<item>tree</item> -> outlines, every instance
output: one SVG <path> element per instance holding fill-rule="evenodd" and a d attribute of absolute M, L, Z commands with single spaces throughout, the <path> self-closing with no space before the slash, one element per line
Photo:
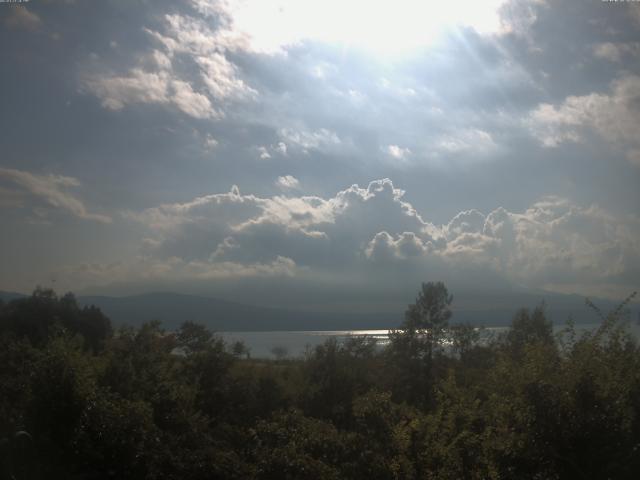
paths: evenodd
<path fill-rule="evenodd" d="M 405 313 L 405 321 L 401 328 L 406 334 L 418 336 L 425 347 L 425 354 L 430 362 L 434 353 L 448 326 L 448 322 L 452 315 L 450 308 L 453 299 L 443 282 L 429 282 L 423 283 L 415 303 L 410 305 Z"/>
<path fill-rule="evenodd" d="M 36 346 L 43 346 L 53 336 L 63 330 L 75 335 L 79 334 L 84 338 L 84 348 L 97 352 L 103 349 L 106 340 L 112 336 L 112 329 L 110 320 L 95 306 L 87 306 L 80 308 L 73 294 L 68 293 L 59 298 L 53 290 L 37 287 L 31 297 L 22 298 L 13 300 L 4 307 L 0 316 L 0 331 L 10 332 L 20 338 L 28 338 L 31 343 Z"/>
<path fill-rule="evenodd" d="M 315 347 L 305 361 L 305 376 L 307 380 L 304 395 L 307 412 L 314 416 L 332 420 L 337 425 L 344 425 L 350 423 L 352 419 L 351 409 L 354 398 L 367 392 L 375 382 L 376 374 L 380 370 L 375 367 L 375 340 L 363 337 L 347 339 L 344 343 L 338 342 L 334 337 Z"/>
<path fill-rule="evenodd" d="M 192 354 L 206 351 L 213 341 L 213 335 L 205 326 L 190 321 L 186 321 L 179 327 L 177 334 L 177 343 L 180 348 L 182 348 L 185 354 Z"/>
<path fill-rule="evenodd" d="M 453 325 L 450 329 L 451 340 L 453 352 L 458 355 L 461 360 L 465 361 L 470 351 L 477 345 L 480 338 L 480 330 L 469 323 Z"/>
<path fill-rule="evenodd" d="M 551 321 L 547 319 L 545 311 L 545 304 L 543 303 L 534 309 L 531 314 L 528 309 L 520 309 L 515 315 L 505 339 L 508 346 L 516 353 L 520 352 L 526 345 L 538 344 L 551 345 L 555 346 L 553 334 L 553 326 Z"/>
<path fill-rule="evenodd" d="M 282 346 L 279 345 L 275 346 L 271 349 L 272 356 L 273 355 L 277 361 L 281 361 L 285 359 L 289 354 L 289 352 L 286 346 Z"/>
<path fill-rule="evenodd" d="M 390 331 L 389 337 L 390 343 L 388 352 L 392 362 L 398 370 L 394 376 L 393 382 L 395 386 L 402 390 L 401 396 L 408 400 L 420 403 L 429 398 L 429 391 L 432 385 L 433 373 L 433 354 L 439 347 L 448 326 L 448 322 L 452 315 L 450 308 L 453 299 L 443 282 L 429 282 L 423 283 L 415 303 L 410 305 L 405 313 L 405 320 L 399 329 Z"/>
<path fill-rule="evenodd" d="M 231 352 L 234 357 L 239 358 L 244 357 L 248 359 L 250 358 L 250 349 L 243 341 L 239 340 L 232 343 L 230 349 Z"/>

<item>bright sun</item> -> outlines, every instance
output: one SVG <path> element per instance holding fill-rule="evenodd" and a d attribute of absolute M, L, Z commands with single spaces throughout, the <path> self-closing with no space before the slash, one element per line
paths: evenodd
<path fill-rule="evenodd" d="M 432 44 L 445 29 L 460 25 L 470 26 L 483 33 L 499 30 L 499 20 L 497 9 L 504 0 L 459 0 L 455 2 L 420 0 L 229 0 L 235 28 L 248 35 L 254 48 L 265 51 L 275 51 L 284 46 L 294 44 L 305 39 L 366 49 L 382 54 L 395 54 Z"/>

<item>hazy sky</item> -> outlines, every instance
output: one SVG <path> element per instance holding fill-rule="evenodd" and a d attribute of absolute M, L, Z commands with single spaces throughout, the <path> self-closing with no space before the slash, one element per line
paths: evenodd
<path fill-rule="evenodd" d="M 594 0 L 542 0 L 429 2 L 414 0 L 308 0 L 32 1 L 18 5 L 0 2 L 0 216 L 0 290 L 30 291 L 37 284 L 73 291 L 123 294 L 161 289 L 244 299 L 249 303 L 322 305 L 391 304 L 414 294 L 420 281 L 444 279 L 453 291 L 522 288 L 621 297 L 640 287 L 640 4 Z"/>

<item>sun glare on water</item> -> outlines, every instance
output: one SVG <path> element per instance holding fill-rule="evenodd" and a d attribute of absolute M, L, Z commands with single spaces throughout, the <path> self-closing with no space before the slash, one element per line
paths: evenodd
<path fill-rule="evenodd" d="M 453 2 L 441 1 L 391 0 L 230 0 L 234 28 L 249 36 L 254 49 L 265 51 L 276 51 L 288 45 L 292 45 L 304 40 L 311 40 L 368 50 L 380 54 L 398 54 L 432 44 L 445 30 L 458 26 L 469 26 L 482 33 L 497 31 L 500 25 L 497 10 L 503 0 L 460 0 Z"/>

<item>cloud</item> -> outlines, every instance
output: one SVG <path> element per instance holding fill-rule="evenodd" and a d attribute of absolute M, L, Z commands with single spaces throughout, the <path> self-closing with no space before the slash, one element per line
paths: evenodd
<path fill-rule="evenodd" d="M 172 101 L 181 111 L 195 118 L 200 118 L 200 119 L 219 116 L 220 114 L 214 110 L 208 98 L 203 94 L 195 92 L 189 83 L 182 81 L 173 81 L 171 85 L 173 90 Z"/>
<path fill-rule="evenodd" d="M 217 53 L 213 53 L 209 55 L 197 57 L 196 60 L 201 69 L 201 77 L 207 87 L 210 94 L 215 98 L 220 100 L 231 99 L 244 99 L 253 98 L 257 93 L 256 91 L 245 84 L 241 79 L 237 78 L 237 68 L 221 54 Z"/>
<path fill-rule="evenodd" d="M 28 10 L 25 6 L 19 5 L 12 5 L 10 6 L 6 5 L 2 8 L 9 8 L 9 13 L 5 18 L 4 23 L 8 28 L 15 29 L 20 29 L 32 31 L 37 30 L 42 24 L 41 18 L 36 14 Z"/>
<path fill-rule="evenodd" d="M 258 147 L 259 158 L 262 160 L 267 160 L 271 158 L 271 155 L 268 150 L 267 147 L 263 146 L 259 146 L 261 147 Z"/>
<path fill-rule="evenodd" d="M 285 143 L 283 142 L 278 142 L 278 144 L 273 148 L 282 155 L 287 155 L 287 147 Z"/>
<path fill-rule="evenodd" d="M 629 57 L 631 59 L 640 57 L 640 43 L 636 42 L 624 43 L 602 42 L 604 43 L 597 43 L 593 48 L 593 53 L 595 57 L 613 62 L 621 62 L 625 57 Z"/>
<path fill-rule="evenodd" d="M 541 288 L 550 285 L 559 290 L 568 286 L 582 285 L 585 290 L 597 284 L 612 283 L 624 288 L 638 288 L 627 278 L 640 267 L 640 248 L 636 240 L 640 232 L 640 220 L 635 216 L 619 217 L 595 205 L 582 207 L 560 197 L 545 197 L 522 212 L 513 212 L 501 207 L 485 215 L 476 210 L 462 211 L 446 224 L 436 225 L 424 220 L 411 204 L 403 200 L 404 192 L 387 179 L 372 181 L 365 189 L 354 185 L 329 198 L 310 196 L 277 196 L 266 198 L 241 194 L 235 186 L 229 193 L 204 196 L 187 203 L 165 205 L 138 213 L 133 216 L 150 229 L 151 239 L 145 254 L 162 264 L 172 258 L 187 264 L 269 265 L 281 258 L 288 258 L 296 267 L 291 274 L 296 276 L 303 268 L 306 276 L 339 277 L 345 273 L 362 275 L 361 282 L 385 281 L 384 268 L 415 281 L 425 278 L 451 278 L 453 282 L 463 283 L 473 275 Z M 285 189 L 297 184 L 294 178 L 280 177 L 277 183 Z"/>
<path fill-rule="evenodd" d="M 485 216 L 477 210 L 473 209 L 467 211 L 463 211 L 457 214 L 445 227 L 445 236 L 450 239 L 454 239 L 466 234 L 475 234 L 482 233 L 485 221 Z"/>
<path fill-rule="evenodd" d="M 161 267 L 173 257 L 183 264 L 271 265 L 279 256 L 295 262 L 294 276 L 304 268 L 328 284 L 347 277 L 364 286 L 378 278 L 381 285 L 476 268 L 480 272 L 535 285 L 598 285 L 630 278 L 635 259 L 631 246 L 619 253 L 630 267 L 607 269 L 624 237 L 621 223 L 633 232 L 635 223 L 623 217 L 597 217 L 594 202 L 611 212 L 631 210 L 638 202 L 637 181 L 623 162 L 602 163 L 599 159 L 621 153 L 640 165 L 640 145 L 634 135 L 638 124 L 636 35 L 625 5 L 613 8 L 596 2 L 510 1 L 503 11 L 504 31 L 479 33 L 471 28 L 456 29 L 416 52 L 387 57 L 316 38 L 298 24 L 299 38 L 291 42 L 263 16 L 241 19 L 231 1 L 197 0 L 182 2 L 135 2 L 123 18 L 120 6 L 108 2 L 101 11 L 71 9 L 51 18 L 67 44 L 82 45 L 82 49 L 60 49 L 37 34 L 6 59 L 25 91 L 48 91 L 68 106 L 43 105 L 38 115 L 31 114 L 22 95 L 8 97 L 4 123 L 32 126 L 7 137 L 9 158 L 20 158 L 25 148 L 35 171 L 68 171 L 78 178 L 102 178 L 96 192 L 114 211 L 126 208 L 137 223 L 118 222 L 121 235 L 110 251 L 132 251 L 126 240 L 143 229 L 142 256 Z M 552 220 L 582 213 L 574 223 L 592 221 L 611 229 L 608 242 L 594 228 L 579 236 L 558 225 L 553 235 L 528 210 L 539 198 L 555 191 L 570 197 L 569 212 L 554 206 Z M 47 213 L 53 206 L 14 182 L 0 190 L 0 204 L 13 207 L 35 203 Z M 108 109 L 100 131 L 77 140 L 94 108 Z M 298 189 L 284 187 L 275 179 L 288 173 L 304 180 Z M 77 79 L 91 102 L 76 98 L 67 88 Z M 256 196 L 237 189 L 222 194 L 232 183 L 261 190 Z M 57 186 L 58 192 L 88 201 L 70 186 Z M 34 76 L 25 59 L 32 58 L 46 76 Z M 342 4 L 332 1 L 312 8 L 339 11 Z M 278 35 L 271 50 L 259 47 L 265 37 Z M 28 143 L 33 134 L 48 139 L 46 147 Z M 376 32 L 382 43 L 393 39 L 387 28 Z M 51 157 L 69 165 L 46 170 Z M 589 250 L 602 274 L 589 269 Z M 177 266 L 172 272 L 184 279 L 189 269 Z M 352 186 L 356 180 L 394 178 Z M 52 12 L 41 10 L 45 27 Z M 93 152 L 91 161 L 82 162 L 87 150 Z M 303 3 L 286 1 L 299 11 Z M 553 148 L 569 141 L 572 148 Z"/>
<path fill-rule="evenodd" d="M 299 180 L 294 177 L 290 175 L 284 176 L 279 176 L 276 181 L 276 185 L 282 190 L 299 189 L 300 185 Z"/>
<path fill-rule="evenodd" d="M 305 264 L 336 264 L 359 253 L 372 236 L 383 230 L 391 232 L 418 231 L 427 236 L 431 224 L 424 222 L 410 205 L 402 201 L 403 192 L 386 179 L 373 182 L 365 189 L 354 185 L 329 199 L 313 196 L 278 196 L 262 198 L 251 195 L 241 195 L 236 186 L 228 193 L 205 196 L 183 204 L 169 204 L 128 215 L 150 228 L 154 242 L 149 251 L 155 255 L 195 259 L 221 258 L 221 252 L 228 254 L 227 261 L 269 262 L 278 256 L 292 258 L 298 265 L 298 258 Z M 295 185 L 294 180 L 283 177 L 287 185 Z M 356 227 L 357 235 L 352 231 Z"/>
<path fill-rule="evenodd" d="M 366 257 L 377 262 L 385 262 L 398 259 L 418 258 L 428 253 L 430 249 L 431 243 L 425 241 L 413 232 L 404 232 L 395 238 L 385 231 L 376 234 L 372 240 L 368 243 L 364 253 Z"/>
<path fill-rule="evenodd" d="M 401 147 L 397 145 L 388 145 L 383 151 L 393 158 L 397 160 L 404 160 L 408 158 L 412 153 L 410 149 L 406 147 Z"/>
<path fill-rule="evenodd" d="M 168 58 L 175 58 L 182 55 L 197 65 L 199 76 L 193 79 L 203 81 L 210 95 L 220 101 L 228 99 L 247 99 L 253 97 L 258 93 L 246 84 L 239 76 L 238 68 L 227 59 L 226 52 L 242 49 L 242 42 L 238 43 L 237 39 L 227 36 L 226 31 L 222 26 L 217 29 L 212 29 L 206 21 L 191 16 L 174 14 L 165 16 L 165 28 L 162 32 L 148 29 L 148 33 L 163 45 Z"/>
<path fill-rule="evenodd" d="M 512 0 L 503 2 L 499 9 L 500 15 L 500 25 L 501 23 L 500 33 L 505 34 L 511 34 L 523 37 L 529 37 L 531 29 L 538 19 L 539 10 L 548 6 L 547 1 L 543 0 Z"/>
<path fill-rule="evenodd" d="M 84 264 L 66 267 L 57 272 L 62 277 L 73 278 L 73 282 L 87 284 L 98 284 L 122 282 L 141 282 L 166 279 L 173 281 L 190 280 L 230 280 L 249 277 L 254 278 L 293 276 L 296 270 L 296 265 L 292 260 L 284 257 L 278 257 L 268 263 L 242 264 L 232 262 L 188 261 L 175 257 L 171 257 L 163 260 L 139 257 L 129 262 L 119 262 L 108 264 Z"/>
<path fill-rule="evenodd" d="M 235 222 L 244 222 L 258 214 L 261 210 L 261 206 L 266 200 L 250 195 L 241 195 L 238 187 L 234 185 L 228 193 L 214 194 L 196 198 L 190 202 L 178 204 L 165 204 L 138 212 L 126 212 L 125 217 L 135 220 L 146 225 L 156 233 L 177 231 L 190 225 L 213 231 L 233 226 Z"/>
<path fill-rule="evenodd" d="M 499 263 L 499 267 L 512 278 L 544 285 L 548 283 L 580 283 L 601 282 L 605 279 L 611 280 L 637 268 L 640 257 L 640 250 L 632 238 L 638 234 L 640 225 L 636 217 L 617 217 L 596 206 L 582 207 L 571 204 L 568 200 L 556 197 L 548 197 L 536 203 L 520 214 L 498 209 L 486 217 L 483 234 L 497 241 L 498 248 L 493 256 Z"/>
<path fill-rule="evenodd" d="M 200 93 L 193 91 L 191 85 L 183 81 L 172 80 L 168 72 L 148 72 L 135 67 L 125 76 L 91 76 L 84 78 L 84 89 L 91 92 L 101 99 L 103 107 L 115 111 L 123 109 L 126 105 L 138 103 L 172 105 L 176 107 L 184 113 L 195 118 L 219 118 L 222 114 L 214 109 L 208 98 Z"/>
<path fill-rule="evenodd" d="M 205 149 L 209 151 L 213 150 L 219 145 L 219 141 L 209 134 L 207 134 L 205 138 L 204 145 Z"/>
<path fill-rule="evenodd" d="M 332 151 L 344 144 L 336 132 L 325 128 L 321 128 L 317 130 L 298 129 L 288 128 L 282 128 L 279 133 L 280 137 L 289 145 L 301 149 L 305 154 L 311 150 Z"/>
<path fill-rule="evenodd" d="M 89 213 L 83 203 L 73 195 L 64 190 L 68 188 L 80 186 L 80 182 L 75 178 L 57 175 L 47 175 L 45 176 L 37 175 L 24 171 L 14 169 L 0 168 L 0 179 L 3 179 L 20 187 L 23 191 L 29 194 L 32 198 L 37 199 L 52 207 L 68 212 L 75 216 L 83 219 L 96 221 L 104 223 L 111 223 L 111 218 L 107 216 L 99 214 Z"/>
<path fill-rule="evenodd" d="M 436 148 L 442 152 L 451 153 L 460 153 L 472 151 L 477 154 L 486 154 L 496 150 L 497 146 L 491 134 L 481 129 L 471 128 L 463 128 L 450 134 L 446 134 L 439 139 L 436 144 Z"/>
<path fill-rule="evenodd" d="M 353 0 L 347 3 L 334 0 L 319 2 L 312 0 L 230 0 L 222 2 L 195 0 L 194 4 L 199 11 L 205 14 L 223 18 L 229 36 L 242 39 L 252 51 L 273 55 L 285 52 L 289 49 L 305 42 L 321 42 L 329 44 L 341 44 L 386 53 L 417 49 L 431 44 L 444 29 L 458 26 L 471 27 L 480 32 L 490 33 L 499 30 L 498 7 L 504 0 L 466 1 L 457 6 L 441 5 L 436 9 L 412 0 L 399 0 L 392 6 L 384 2 L 369 2 L 362 0 Z"/>
<path fill-rule="evenodd" d="M 157 104 L 171 106 L 196 119 L 219 119 L 224 117 L 224 107 L 227 102 L 254 98 L 257 93 L 240 78 L 238 68 L 227 59 L 226 52 L 239 47 L 230 39 L 225 37 L 220 30 L 212 29 L 204 20 L 185 15 L 164 15 L 164 28 L 160 30 L 144 29 L 159 45 L 161 50 L 154 48 L 151 52 L 139 55 L 135 66 L 122 74 L 94 70 L 103 70 L 105 66 L 89 68 L 82 78 L 82 90 L 98 97 L 106 109 L 119 110 L 130 104 Z M 196 66 L 195 72 L 175 67 L 174 62 L 181 66 L 188 62 Z"/>
<path fill-rule="evenodd" d="M 626 152 L 628 159 L 633 163 L 637 163 L 636 153 L 640 147 L 640 140 L 637 127 L 640 123 L 640 76 L 628 74 L 612 82 L 609 93 L 592 93 L 588 95 L 567 97 L 560 105 L 541 104 L 530 114 L 530 124 L 534 134 L 546 147 L 555 147 L 564 142 L 581 142 L 586 140 L 584 133 L 589 130 L 594 131 L 616 148 Z"/>
<path fill-rule="evenodd" d="M 270 159 L 274 157 L 283 157 L 288 155 L 288 149 L 287 145 L 283 142 L 277 142 L 276 144 L 268 145 L 264 145 L 256 147 L 259 156 L 257 157 L 261 160 L 266 160 Z"/>

